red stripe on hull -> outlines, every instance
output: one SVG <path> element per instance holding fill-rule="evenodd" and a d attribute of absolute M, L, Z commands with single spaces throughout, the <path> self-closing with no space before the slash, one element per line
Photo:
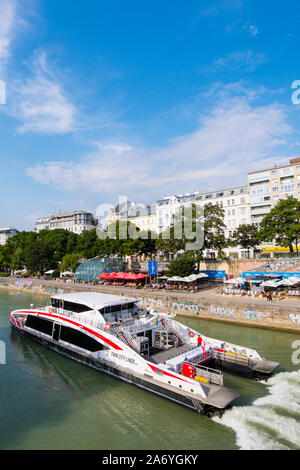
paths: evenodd
<path fill-rule="evenodd" d="M 172 374 L 162 370 L 148 363 L 147 363 L 150 368 L 155 372 L 156 370 L 160 372 L 163 372 L 163 376 L 164 375 L 180 380 L 190 384 L 190 382 L 186 381 L 186 380 L 176 376 Z"/>
<path fill-rule="evenodd" d="M 122 348 L 113 342 L 109 339 L 85 326 L 66 318 L 58 315 L 49 314 L 44 312 L 26 311 L 19 311 L 20 313 L 33 314 L 39 314 L 50 317 L 54 318 L 59 319 L 72 324 L 75 326 L 79 327 L 84 330 L 92 334 L 111 346 L 112 347 L 117 350 L 123 350 Z"/>

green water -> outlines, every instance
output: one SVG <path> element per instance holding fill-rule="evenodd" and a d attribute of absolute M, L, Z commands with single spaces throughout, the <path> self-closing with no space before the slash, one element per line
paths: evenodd
<path fill-rule="evenodd" d="M 290 362 L 293 351 L 290 345 L 300 337 L 296 335 L 193 319 L 179 319 L 207 335 L 257 349 L 264 357 L 280 362 L 281 366 L 269 385 L 225 374 L 225 385 L 240 390 L 241 396 L 231 410 L 226 411 L 222 419 L 210 419 L 199 415 L 195 412 L 98 372 L 48 350 L 30 340 L 19 337 L 15 332 L 10 330 L 9 321 L 10 308 L 16 309 L 46 303 L 46 297 L 9 291 L 0 291 L 0 339 L 6 344 L 6 365 L 0 365 L 0 449 L 199 449 L 278 448 L 298 448 L 300 444 L 300 379 L 298 367 Z"/>

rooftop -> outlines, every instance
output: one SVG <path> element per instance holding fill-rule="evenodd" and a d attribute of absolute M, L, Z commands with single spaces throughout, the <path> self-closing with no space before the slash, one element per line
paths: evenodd
<path fill-rule="evenodd" d="M 119 305 L 125 303 L 130 303 L 139 301 L 135 298 L 131 298 L 123 296 L 119 296 L 107 294 L 92 292 L 75 292 L 67 294 L 55 295 L 50 298 L 57 299 L 75 303 L 85 305 L 91 309 L 98 310 L 106 306 L 115 305 Z"/>
<path fill-rule="evenodd" d="M 293 158 L 295 159 L 291 159 L 290 162 L 283 165 L 278 165 L 280 166 L 274 165 L 273 167 L 256 171 L 248 172 L 248 176 L 249 175 L 257 173 L 262 173 L 268 171 L 284 168 L 291 166 L 299 165 L 300 163 L 300 158 Z"/>

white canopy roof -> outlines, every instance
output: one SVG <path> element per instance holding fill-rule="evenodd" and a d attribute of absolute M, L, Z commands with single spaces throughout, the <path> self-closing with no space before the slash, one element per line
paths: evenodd
<path fill-rule="evenodd" d="M 137 298 L 130 298 L 123 296 L 119 296 L 113 295 L 94 292 L 75 292 L 71 293 L 51 296 L 52 299 L 57 299 L 74 303 L 85 305 L 90 308 L 97 310 L 105 306 L 114 305 L 119 305 L 125 303 L 139 302 Z"/>
<path fill-rule="evenodd" d="M 245 279 L 240 277 L 238 277 L 236 278 L 230 279 L 225 281 L 225 283 L 236 284 L 241 284 L 245 282 Z"/>
<path fill-rule="evenodd" d="M 193 274 L 189 276 L 183 277 L 175 276 L 167 279 L 169 280 L 168 281 L 174 282 L 172 281 L 179 282 L 193 282 L 201 278 L 205 278 L 209 275 L 202 273 L 198 274 Z"/>

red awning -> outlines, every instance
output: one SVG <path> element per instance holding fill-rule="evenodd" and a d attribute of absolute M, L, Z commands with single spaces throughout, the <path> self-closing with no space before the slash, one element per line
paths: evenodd
<path fill-rule="evenodd" d="M 98 276 L 98 278 L 102 279 L 106 279 L 125 280 L 130 280 L 134 281 L 143 279 L 151 277 L 148 275 L 146 275 L 142 273 L 137 274 L 133 273 L 129 273 L 121 272 L 117 273 L 113 272 L 115 273 L 104 273 Z"/>

